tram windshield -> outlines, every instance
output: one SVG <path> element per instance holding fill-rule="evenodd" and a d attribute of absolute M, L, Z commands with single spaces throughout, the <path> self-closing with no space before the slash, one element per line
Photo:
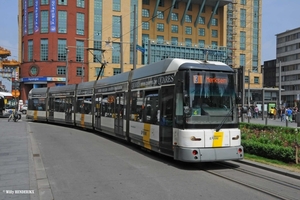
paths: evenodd
<path fill-rule="evenodd" d="M 184 102 L 183 109 L 186 114 L 186 124 L 206 124 L 227 123 L 231 123 L 235 120 L 234 116 L 235 108 L 234 78 L 232 74 L 192 71 L 185 76 L 184 93 Z"/>

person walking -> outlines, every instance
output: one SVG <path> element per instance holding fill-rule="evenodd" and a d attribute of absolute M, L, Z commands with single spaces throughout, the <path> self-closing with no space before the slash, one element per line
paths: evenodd
<path fill-rule="evenodd" d="M 255 106 L 254 111 L 254 118 L 258 118 L 258 114 L 259 110 L 257 106 Z"/>
<path fill-rule="evenodd" d="M 284 106 L 283 106 L 280 111 L 280 113 L 281 121 L 285 121 L 286 120 L 285 116 L 286 110 Z"/>
<path fill-rule="evenodd" d="M 273 108 L 273 119 L 276 120 L 277 114 L 277 110 L 274 106 Z"/>
<path fill-rule="evenodd" d="M 286 113 L 287 117 L 286 117 L 288 121 L 292 122 L 292 112 L 291 108 L 288 108 L 286 111 Z"/>

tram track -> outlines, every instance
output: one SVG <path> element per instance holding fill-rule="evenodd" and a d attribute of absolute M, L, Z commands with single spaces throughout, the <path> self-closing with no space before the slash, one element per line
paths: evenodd
<path fill-rule="evenodd" d="M 272 177 L 244 169 L 233 167 L 233 165 L 224 163 L 223 162 L 221 163 L 216 163 L 214 164 L 221 166 L 223 170 L 224 169 L 229 169 L 243 174 L 249 176 L 260 179 L 255 182 L 248 183 L 247 181 L 243 181 L 228 175 L 223 174 L 218 172 L 214 169 L 201 169 L 207 173 L 238 184 L 262 193 L 275 198 L 277 199 L 288 200 L 298 200 L 299 196 L 295 197 L 285 194 L 280 194 L 280 191 L 284 191 L 285 189 L 300 194 L 300 186 L 296 184 L 295 184 Z M 276 191 L 276 189 L 271 189 L 272 186 L 267 187 L 269 186 L 267 185 L 274 185 L 274 184 L 278 186 L 281 190 Z M 262 181 L 267 181 L 271 184 L 262 185 L 264 186 L 258 184 Z M 239 176 L 234 176 L 237 177 Z"/>

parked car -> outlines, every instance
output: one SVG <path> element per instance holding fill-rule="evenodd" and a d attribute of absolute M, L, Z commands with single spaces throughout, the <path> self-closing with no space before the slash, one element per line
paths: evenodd
<path fill-rule="evenodd" d="M 27 104 L 23 104 L 20 109 L 19 111 L 23 113 L 24 114 L 28 113 L 27 112 L 28 105 Z"/>

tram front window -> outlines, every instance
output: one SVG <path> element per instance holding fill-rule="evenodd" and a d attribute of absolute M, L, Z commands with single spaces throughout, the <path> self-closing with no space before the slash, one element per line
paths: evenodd
<path fill-rule="evenodd" d="M 185 113 L 188 109 L 188 113 L 186 116 L 186 122 L 189 124 L 212 124 L 224 122 L 224 118 L 226 118 L 225 123 L 233 123 L 235 119 L 233 116 L 235 111 L 233 108 L 235 103 L 235 98 L 233 76 L 234 75 L 222 73 L 210 73 L 196 72 L 192 71 L 185 85 L 186 87 L 184 90 L 186 91 L 185 102 Z"/>

